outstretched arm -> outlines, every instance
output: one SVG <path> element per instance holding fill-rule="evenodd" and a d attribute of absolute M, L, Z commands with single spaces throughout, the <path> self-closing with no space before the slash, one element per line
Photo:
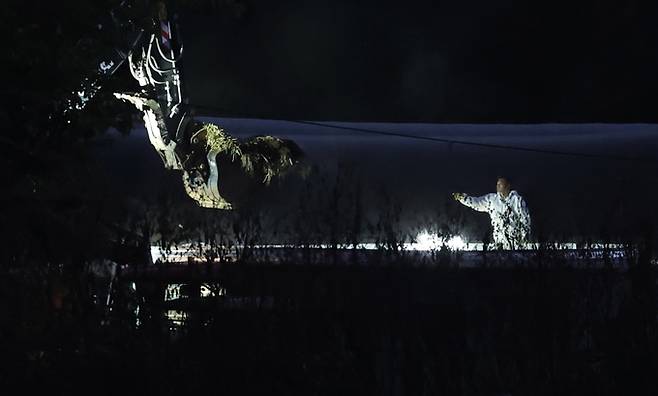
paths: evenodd
<path fill-rule="evenodd" d="M 491 199 L 495 194 L 487 194 L 482 196 L 476 197 L 469 196 L 465 194 L 461 193 L 454 193 L 453 198 L 464 205 L 473 209 L 477 211 L 484 212 L 489 212 Z"/>

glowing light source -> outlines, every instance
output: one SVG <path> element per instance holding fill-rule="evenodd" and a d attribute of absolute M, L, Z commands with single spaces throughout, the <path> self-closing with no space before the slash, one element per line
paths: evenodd
<path fill-rule="evenodd" d="M 429 250 L 440 249 L 443 245 L 447 246 L 449 250 L 463 250 L 467 248 L 467 245 L 461 236 L 457 235 L 450 237 L 451 238 L 439 237 L 438 235 L 423 231 L 416 236 L 416 242 L 410 245 L 410 250 L 418 250 L 425 251 Z"/>
<path fill-rule="evenodd" d="M 467 244 L 466 243 L 461 236 L 457 235 L 446 240 L 445 242 L 449 249 L 454 250 L 463 250 L 467 248 Z"/>
<path fill-rule="evenodd" d="M 437 235 L 428 233 L 427 231 L 423 231 L 417 235 L 415 243 L 410 244 L 413 250 L 430 250 L 440 248 L 441 244 L 439 239 Z"/>

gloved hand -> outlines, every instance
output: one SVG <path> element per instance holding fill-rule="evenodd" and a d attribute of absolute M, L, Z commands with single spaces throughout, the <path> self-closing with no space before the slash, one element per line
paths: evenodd
<path fill-rule="evenodd" d="M 452 193 L 453 200 L 460 201 L 465 198 L 466 195 L 463 193 Z"/>

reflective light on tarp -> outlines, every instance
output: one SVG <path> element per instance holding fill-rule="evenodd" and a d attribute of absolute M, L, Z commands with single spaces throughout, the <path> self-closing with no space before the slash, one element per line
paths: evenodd
<path fill-rule="evenodd" d="M 480 252 L 486 250 L 495 250 L 494 246 L 485 244 L 481 242 L 466 242 L 462 236 L 441 237 L 424 231 L 417 235 L 413 242 L 400 244 L 403 251 L 420 251 L 428 252 L 442 249 L 444 245 L 451 251 L 459 251 Z M 596 243 L 584 245 L 579 245 L 573 242 L 565 243 L 554 242 L 541 245 L 537 243 L 527 243 L 520 247 L 519 252 L 533 252 L 541 249 L 553 251 L 575 252 L 579 251 L 584 252 L 591 256 L 608 254 L 616 258 L 625 258 L 627 246 L 620 244 L 610 244 Z M 199 263 L 206 263 L 207 259 L 203 253 L 211 247 L 190 243 L 177 245 L 178 247 L 164 250 L 158 246 L 152 246 L 150 250 L 152 262 L 187 263 L 191 261 Z M 340 246 L 338 250 L 381 250 L 382 245 L 370 242 L 358 244 L 355 248 L 351 245 Z M 238 251 L 244 247 L 234 244 L 232 248 L 225 247 L 223 259 L 229 261 L 234 261 L 238 259 Z M 271 245 L 256 245 L 251 247 L 255 249 L 267 249 L 274 251 L 282 249 L 293 249 L 300 246 L 290 245 L 269 244 Z M 311 249 L 324 250 L 331 250 L 332 246 L 325 244 L 318 244 L 310 247 Z"/>

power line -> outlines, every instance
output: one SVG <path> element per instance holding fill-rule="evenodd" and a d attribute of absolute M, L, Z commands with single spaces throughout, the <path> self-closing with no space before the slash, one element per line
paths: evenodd
<path fill-rule="evenodd" d="M 388 132 L 359 127 L 346 126 L 331 124 L 323 122 L 262 117 L 263 116 L 246 116 L 251 119 L 279 121 L 342 130 L 385 136 L 404 138 L 448 144 L 462 145 L 483 148 L 526 152 L 550 155 L 556 155 L 595 159 L 635 162 L 653 164 L 658 164 L 657 160 L 649 158 L 619 156 L 599 154 L 576 152 L 543 149 L 527 147 L 507 145 L 484 143 L 425 136 L 398 132 Z M 227 112 L 223 109 L 215 107 L 191 104 L 191 108 L 204 109 L 215 112 L 221 112 L 225 118 Z"/>

